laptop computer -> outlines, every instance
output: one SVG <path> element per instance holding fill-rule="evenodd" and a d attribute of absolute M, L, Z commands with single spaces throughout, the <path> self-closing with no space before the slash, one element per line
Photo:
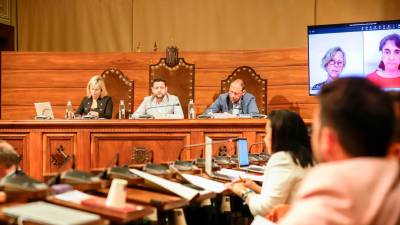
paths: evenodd
<path fill-rule="evenodd" d="M 39 103 L 34 103 L 35 108 L 36 112 L 36 119 L 54 119 L 54 117 L 52 109 L 50 102 L 37 102 Z"/>
<path fill-rule="evenodd" d="M 248 144 L 248 143 L 246 138 L 241 138 L 237 139 L 237 146 L 238 164 L 239 168 L 245 168 L 249 167 L 250 163 L 249 159 Z"/>
<path fill-rule="evenodd" d="M 248 146 L 248 142 L 246 138 L 239 138 L 241 139 L 237 139 L 237 147 L 238 161 L 238 165 L 241 170 L 244 170 L 250 172 L 260 173 L 264 173 L 264 166 L 250 165 L 249 154 Z"/>

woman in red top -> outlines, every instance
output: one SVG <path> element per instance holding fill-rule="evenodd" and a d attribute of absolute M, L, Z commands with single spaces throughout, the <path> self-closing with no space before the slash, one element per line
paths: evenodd
<path fill-rule="evenodd" d="M 377 85 L 383 88 L 400 88 L 400 34 L 392 34 L 383 38 L 380 43 L 379 48 L 382 54 L 380 63 L 379 68 L 372 73 L 367 75 L 367 79 L 368 79 Z"/>

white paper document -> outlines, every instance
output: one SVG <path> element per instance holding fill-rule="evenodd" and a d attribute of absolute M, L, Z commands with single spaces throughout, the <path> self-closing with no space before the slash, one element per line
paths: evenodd
<path fill-rule="evenodd" d="M 16 218 L 20 218 L 24 220 L 24 222 L 31 221 L 37 224 L 67 225 L 75 225 L 91 223 L 93 224 L 102 218 L 98 215 L 57 205 L 40 201 L 38 202 L 33 202 L 16 206 L 4 208 L 3 210 L 3 214 Z"/>
<path fill-rule="evenodd" d="M 237 116 L 226 112 L 222 113 L 215 113 L 211 114 L 213 115 L 213 118 L 218 119 L 224 119 L 237 118 Z"/>
<path fill-rule="evenodd" d="M 183 177 L 191 183 L 206 190 L 211 191 L 216 193 L 220 193 L 227 189 L 226 188 L 223 183 L 212 180 L 198 176 L 194 175 L 186 174 L 182 174 Z"/>
<path fill-rule="evenodd" d="M 130 169 L 131 172 L 140 177 L 150 182 L 155 185 L 159 186 L 189 201 L 191 200 L 199 194 L 199 191 L 196 190 L 185 186 L 179 183 L 173 182 L 168 180 L 148 173 L 134 169 Z"/>
<path fill-rule="evenodd" d="M 233 178 L 248 178 L 254 181 L 261 182 L 263 182 L 263 175 L 256 175 L 247 173 L 243 171 L 241 171 L 230 169 L 226 169 L 224 168 L 217 172 L 218 173 L 223 174 Z"/>
<path fill-rule="evenodd" d="M 53 196 L 57 199 L 65 201 L 73 202 L 79 204 L 81 203 L 81 201 L 88 199 L 92 196 L 90 195 L 77 190 L 72 190 L 74 191 L 70 191 L 60 194 Z"/>

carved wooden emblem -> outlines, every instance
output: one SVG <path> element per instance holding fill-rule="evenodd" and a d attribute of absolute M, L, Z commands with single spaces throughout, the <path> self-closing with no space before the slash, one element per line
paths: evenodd
<path fill-rule="evenodd" d="M 65 165 L 68 160 L 69 160 L 71 156 L 66 154 L 62 145 L 61 145 L 56 149 L 56 153 L 55 154 L 51 154 L 51 163 L 58 168 L 60 168 Z"/>
<path fill-rule="evenodd" d="M 132 152 L 132 156 L 131 160 L 133 164 L 144 164 L 150 162 L 152 162 L 153 153 L 152 151 L 147 149 L 143 147 L 135 147 Z"/>
<path fill-rule="evenodd" d="M 175 67 L 179 62 L 178 53 L 179 51 L 177 47 L 175 46 L 168 46 L 166 50 L 166 65 L 170 67 Z"/>

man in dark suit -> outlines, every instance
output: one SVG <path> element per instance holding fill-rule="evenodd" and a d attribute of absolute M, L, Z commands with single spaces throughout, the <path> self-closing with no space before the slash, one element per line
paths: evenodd
<path fill-rule="evenodd" d="M 246 114 L 259 113 L 259 111 L 254 96 L 245 90 L 245 85 L 244 81 L 240 79 L 237 79 L 230 84 L 229 92 L 221 94 L 215 101 L 206 111 L 205 113 L 229 113 L 235 115 L 242 114 Z"/>

